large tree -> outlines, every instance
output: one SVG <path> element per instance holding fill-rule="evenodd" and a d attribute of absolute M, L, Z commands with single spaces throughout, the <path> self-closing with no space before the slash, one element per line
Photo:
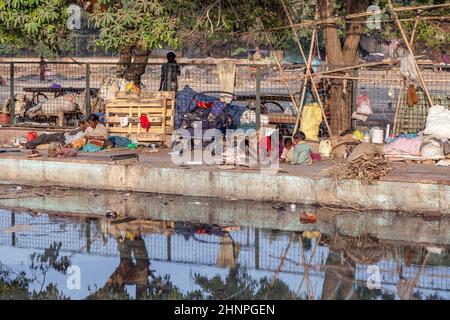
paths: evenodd
<path fill-rule="evenodd" d="M 49 52 L 60 53 L 67 47 L 70 42 L 70 37 L 71 33 L 66 26 L 68 16 L 67 7 L 70 2 L 63 0 L 4 0 L 0 2 L 0 47 L 6 46 L 13 51 L 17 51 L 26 48 L 37 48 L 38 53 Z"/>
<path fill-rule="evenodd" d="M 98 0 L 93 7 L 91 22 L 94 26 L 100 30 L 100 39 L 96 42 L 99 46 L 119 53 L 120 72 L 120 76 L 138 83 L 145 70 L 152 49 L 159 48 L 165 45 L 176 47 L 178 42 L 176 35 L 176 29 L 179 19 L 173 14 L 175 9 L 175 1 L 155 0 L 156 1 L 136 0 L 131 1 L 123 0 Z"/>
<path fill-rule="evenodd" d="M 336 68 L 353 65 L 356 61 L 360 40 L 365 27 L 361 22 L 367 20 L 366 16 L 349 20 L 345 25 L 344 30 L 340 30 L 337 22 L 333 22 L 327 23 L 322 26 L 323 37 L 327 55 L 327 59 L 328 65 L 332 68 Z M 330 101 L 331 121 L 330 128 L 333 134 L 337 134 L 349 127 L 351 123 L 352 93 L 353 94 L 351 86 L 345 87 L 348 83 L 335 79 L 332 83 Z M 365 12 L 369 5 L 369 0 L 352 1 L 350 0 L 341 1 L 327 0 L 319 0 L 318 5 L 319 17 L 322 19 L 334 18 L 339 10 L 341 14 L 349 14 Z"/>

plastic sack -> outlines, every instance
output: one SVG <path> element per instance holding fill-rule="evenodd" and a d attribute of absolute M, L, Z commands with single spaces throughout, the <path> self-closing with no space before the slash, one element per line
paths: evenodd
<path fill-rule="evenodd" d="M 426 127 L 424 131 L 424 135 L 435 135 L 440 137 L 444 137 L 450 139 L 450 110 L 443 106 L 436 105 L 428 109 L 428 114 L 426 122 Z"/>
<path fill-rule="evenodd" d="M 332 150 L 331 142 L 328 140 L 322 140 L 319 145 L 319 150 L 320 156 L 325 157 L 330 157 Z"/>
<path fill-rule="evenodd" d="M 314 103 L 315 104 L 306 104 L 303 109 L 302 114 L 302 119 L 300 129 L 305 135 L 307 140 L 318 141 L 318 137 L 320 125 L 322 121 L 322 112 L 318 104 Z"/>
<path fill-rule="evenodd" d="M 426 159 L 438 160 L 443 159 L 445 158 L 444 153 L 441 147 L 437 145 L 433 144 L 428 144 L 421 147 L 421 155 L 423 159 L 428 160 Z"/>
<path fill-rule="evenodd" d="M 358 98 L 356 104 L 357 111 L 356 109 L 357 114 L 361 115 L 365 115 L 368 116 L 373 114 L 371 102 L 367 94 L 361 94 Z"/>
<path fill-rule="evenodd" d="M 445 141 L 440 139 L 441 138 L 429 135 L 423 139 L 422 145 L 420 149 L 420 152 L 423 159 L 429 159 L 438 160 L 443 159 L 445 158 L 444 151 L 444 147 Z"/>

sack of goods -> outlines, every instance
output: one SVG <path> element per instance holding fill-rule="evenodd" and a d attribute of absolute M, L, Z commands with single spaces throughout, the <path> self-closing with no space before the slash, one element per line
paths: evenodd
<path fill-rule="evenodd" d="M 319 150 L 320 156 L 325 157 L 329 157 L 331 156 L 332 148 L 331 141 L 329 140 L 322 140 L 319 145 Z"/>
<path fill-rule="evenodd" d="M 428 114 L 426 122 L 426 127 L 424 131 L 424 135 L 434 135 L 445 138 L 450 139 L 450 110 L 444 106 L 436 105 L 428 109 Z"/>
<path fill-rule="evenodd" d="M 305 135 L 307 140 L 318 141 L 318 137 L 320 125 L 322 121 L 322 112 L 318 104 L 314 103 L 315 104 L 306 104 L 303 108 L 302 115 L 302 119 L 300 129 Z"/>
<path fill-rule="evenodd" d="M 368 116 L 373 114 L 371 102 L 367 94 L 361 94 L 358 98 L 356 104 L 356 112 L 359 116 L 360 115 Z"/>
<path fill-rule="evenodd" d="M 445 159 L 444 148 L 446 141 L 445 137 L 442 141 L 439 137 L 428 135 L 430 136 L 426 136 L 423 140 L 422 145 L 420 150 L 422 158 L 426 160 L 429 159 L 436 160 Z"/>

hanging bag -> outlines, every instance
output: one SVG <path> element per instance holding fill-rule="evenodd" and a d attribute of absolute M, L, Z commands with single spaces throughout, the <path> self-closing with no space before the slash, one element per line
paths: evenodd
<path fill-rule="evenodd" d="M 373 114 L 371 102 L 367 94 L 364 93 L 359 96 L 356 103 L 357 110 L 357 114 L 362 115 L 368 116 Z"/>

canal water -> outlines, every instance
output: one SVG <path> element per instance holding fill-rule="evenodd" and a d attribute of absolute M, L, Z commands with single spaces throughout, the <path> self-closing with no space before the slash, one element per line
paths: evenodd
<path fill-rule="evenodd" d="M 408 216 L 391 213 L 342 212 L 320 208 L 261 203 L 149 195 L 132 195 L 124 193 L 76 192 L 67 190 L 55 196 L 31 192 L 22 197 L 3 197 L 0 203 L 0 240 L 0 299 L 265 299 L 450 299 L 449 221 L 445 219 L 431 220 L 418 216 Z M 303 224 L 299 214 L 305 211 L 317 214 L 317 223 Z M 104 212 L 115 208 L 121 216 L 115 220 L 107 219 Z"/>

